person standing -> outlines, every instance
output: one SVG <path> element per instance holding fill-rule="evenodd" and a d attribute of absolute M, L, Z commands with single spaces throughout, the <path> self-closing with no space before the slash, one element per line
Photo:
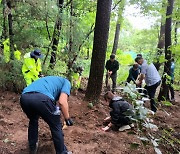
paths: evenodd
<path fill-rule="evenodd" d="M 147 90 L 148 94 L 150 98 L 151 108 L 152 111 L 156 112 L 157 110 L 156 103 L 154 99 L 157 87 L 159 86 L 161 82 L 161 78 L 157 70 L 154 65 L 154 64 L 150 63 L 152 64 L 148 65 L 146 60 L 145 60 L 141 57 L 136 57 L 135 61 L 140 65 L 141 65 L 141 73 L 139 77 L 139 81 L 138 81 L 137 85 L 141 85 L 144 78 L 145 80 L 146 85 L 145 87 Z"/>
<path fill-rule="evenodd" d="M 110 57 L 110 58 L 106 63 L 105 67 L 107 71 L 106 78 L 106 88 L 108 85 L 108 78 L 111 78 L 112 80 L 112 91 L 114 94 L 116 86 L 117 75 L 117 71 L 119 68 L 119 63 L 116 59 L 115 61 L 115 56 L 113 53 Z"/>
<path fill-rule="evenodd" d="M 171 62 L 171 71 L 170 69 L 171 82 L 169 88 L 171 96 L 171 101 L 174 102 L 175 101 L 174 94 L 174 90 L 173 86 L 174 80 L 174 70 L 175 68 L 174 57 Z"/>
<path fill-rule="evenodd" d="M 67 148 L 64 144 L 64 139 L 62 130 L 62 126 L 60 118 L 60 113 L 59 109 L 57 113 L 56 101 L 58 101 L 58 104 L 63 114 L 67 126 L 71 126 L 74 124 L 73 123 L 69 115 L 69 109 L 67 100 L 70 93 L 71 86 L 69 81 L 66 79 L 61 77 L 55 76 L 48 76 L 39 79 L 34 82 L 25 88 L 22 93 L 20 100 L 20 104 L 23 110 L 29 119 L 28 135 L 28 139 L 30 152 L 31 154 L 35 154 L 37 153 L 38 145 L 38 121 L 39 117 L 43 117 L 41 118 L 49 125 L 51 132 L 56 152 L 56 154 L 68 154 Z"/>
<path fill-rule="evenodd" d="M 41 74 L 42 69 L 41 68 L 41 63 L 40 58 L 42 58 L 42 55 L 40 50 L 38 49 L 36 49 L 30 53 L 25 54 L 24 59 L 24 63 L 22 67 L 22 72 L 27 86 L 31 84 L 32 82 L 37 80 Z"/>

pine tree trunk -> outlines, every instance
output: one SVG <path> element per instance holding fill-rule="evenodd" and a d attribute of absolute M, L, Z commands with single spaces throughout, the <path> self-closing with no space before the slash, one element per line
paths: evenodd
<path fill-rule="evenodd" d="M 166 76 L 169 75 L 170 77 L 171 59 L 171 54 L 172 54 L 170 49 L 169 48 L 171 45 L 171 29 L 172 19 L 171 14 L 172 16 L 173 6 L 174 0 L 168 0 L 169 5 L 167 7 L 166 17 L 165 32 L 165 59 L 167 60 L 164 65 L 164 70 L 162 79 L 162 83 L 160 91 L 158 98 L 159 102 L 160 100 L 169 99 L 169 85 L 168 85 Z"/>
<path fill-rule="evenodd" d="M 112 53 L 115 54 L 116 54 L 116 53 L 118 46 L 119 39 L 120 27 L 120 23 L 117 22 L 116 27 L 115 35 L 114 40 Z"/>
<path fill-rule="evenodd" d="M 52 69 L 53 69 L 56 63 L 56 53 L 59 42 L 60 32 L 62 23 L 62 19 L 61 15 L 62 15 L 63 4 L 64 0 L 57 0 L 57 4 L 59 8 L 59 13 L 55 24 L 52 40 L 52 49 L 53 51 L 51 52 L 50 67 Z"/>
<path fill-rule="evenodd" d="M 4 0 L 2 1 L 3 5 L 3 26 L 2 24 L 3 29 L 1 39 L 4 39 L 2 38 L 7 39 L 8 35 L 7 33 L 6 20 L 7 20 L 5 11 L 6 7 L 6 0 Z"/>
<path fill-rule="evenodd" d="M 97 3 L 97 9 L 95 26 L 94 39 L 92 56 L 91 63 L 90 74 L 87 88 L 86 92 L 85 97 L 87 100 L 97 101 L 99 98 L 101 93 L 104 69 L 105 60 L 107 45 L 109 29 L 110 19 L 111 8 L 112 0 L 98 0 Z"/>
<path fill-rule="evenodd" d="M 116 54 L 116 53 L 118 46 L 120 29 L 122 21 L 122 16 L 126 1 L 127 0 L 122 0 L 121 3 L 119 3 L 118 17 L 116 25 L 116 28 L 114 40 L 112 52 L 112 54 Z"/>
<path fill-rule="evenodd" d="M 11 0 L 7 1 L 7 5 L 10 11 L 9 10 L 8 19 L 9 33 L 10 48 L 10 59 L 12 59 L 13 61 L 14 57 L 14 53 L 13 38 L 13 23 L 11 9 L 12 9 L 11 5 L 11 1 L 9 1 Z"/>
<path fill-rule="evenodd" d="M 159 71 L 159 69 L 161 65 L 161 63 L 159 61 L 159 56 L 161 56 L 162 55 L 164 51 L 165 41 L 165 24 L 161 23 L 163 22 L 161 20 L 160 34 L 158 43 L 157 48 L 157 58 L 155 63 L 154 64 L 157 70 Z"/>
<path fill-rule="evenodd" d="M 180 23 L 179 21 L 176 21 L 175 25 L 175 29 L 174 30 L 175 34 L 174 37 L 175 35 L 174 40 L 174 44 L 177 45 L 178 40 L 177 39 L 177 35 L 178 33 L 177 32 L 179 23 Z"/>

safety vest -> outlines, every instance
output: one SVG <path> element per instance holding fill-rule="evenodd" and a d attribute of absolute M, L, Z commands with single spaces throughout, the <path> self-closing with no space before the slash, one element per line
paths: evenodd
<path fill-rule="evenodd" d="M 75 73 L 75 71 L 72 75 L 72 82 L 73 86 L 72 84 L 73 88 L 77 89 L 80 88 L 81 80 L 81 75 L 80 77 L 79 73 Z"/>
<path fill-rule="evenodd" d="M 15 50 L 17 51 L 14 51 L 14 55 L 15 59 L 20 60 L 21 58 L 21 52 L 19 50 Z"/>
<path fill-rule="evenodd" d="M 8 63 L 10 60 L 10 45 L 9 38 L 7 39 L 3 42 L 4 48 L 4 57 L 5 63 Z"/>
<path fill-rule="evenodd" d="M 39 58 L 38 58 L 36 62 L 35 59 L 30 57 L 30 53 L 27 53 L 24 57 L 24 63 L 22 67 L 22 72 L 26 81 L 27 86 L 28 85 L 32 83 L 34 81 L 40 78 L 39 77 L 38 78 L 39 72 L 43 71 L 41 69 L 41 62 Z"/>

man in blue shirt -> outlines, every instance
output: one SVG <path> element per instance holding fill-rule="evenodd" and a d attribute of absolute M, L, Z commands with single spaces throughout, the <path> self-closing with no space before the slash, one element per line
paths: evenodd
<path fill-rule="evenodd" d="M 57 112 L 56 101 L 58 101 L 60 107 L 66 122 L 66 125 L 69 126 L 73 125 L 73 123 L 71 119 L 70 120 L 69 111 L 68 102 L 67 102 L 71 87 L 70 82 L 66 79 L 61 77 L 53 76 L 49 76 L 38 79 L 34 82 L 24 89 L 20 99 L 20 103 L 23 110 L 29 119 L 28 137 L 30 152 L 31 154 L 35 154 L 37 153 L 38 143 L 38 122 L 39 116 L 49 125 L 51 132 L 56 152 L 56 154 L 68 154 L 67 148 L 64 144 L 64 139 L 62 131 L 62 125 L 60 119 L 60 112 Z"/>

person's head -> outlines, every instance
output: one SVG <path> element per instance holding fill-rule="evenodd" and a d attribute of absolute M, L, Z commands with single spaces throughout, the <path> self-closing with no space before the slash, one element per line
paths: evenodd
<path fill-rule="evenodd" d="M 135 62 L 136 62 L 140 65 L 142 65 L 143 61 L 143 58 L 141 57 L 137 57 L 135 58 Z"/>
<path fill-rule="evenodd" d="M 137 57 L 141 57 L 142 59 L 142 54 L 137 54 Z"/>
<path fill-rule="evenodd" d="M 133 69 L 136 70 L 137 70 L 139 66 L 136 62 L 134 65 L 133 63 Z"/>
<path fill-rule="evenodd" d="M 42 58 L 42 55 L 40 50 L 38 49 L 36 49 L 30 53 L 31 57 L 37 60 L 38 58 Z"/>
<path fill-rule="evenodd" d="M 105 93 L 104 98 L 106 102 L 110 102 L 114 97 L 114 94 L 110 91 L 109 91 Z"/>
<path fill-rule="evenodd" d="M 110 57 L 111 62 L 114 62 L 115 58 L 115 54 L 111 54 Z"/>

